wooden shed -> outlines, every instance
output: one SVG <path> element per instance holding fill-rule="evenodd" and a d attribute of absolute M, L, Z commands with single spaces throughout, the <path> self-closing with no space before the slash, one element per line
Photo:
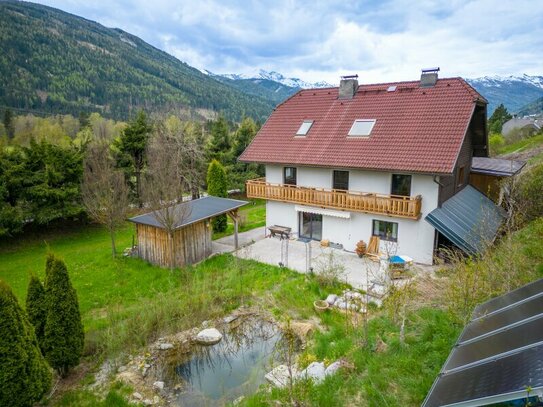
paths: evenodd
<path fill-rule="evenodd" d="M 238 209 L 248 203 L 244 201 L 209 196 L 204 198 L 188 201 L 174 206 L 170 209 L 179 214 L 179 224 L 175 226 L 173 241 L 174 266 L 179 267 L 196 263 L 210 256 L 212 252 L 212 234 L 211 219 L 222 214 L 228 214 L 234 221 L 236 249 L 237 249 Z M 162 218 L 155 211 L 128 219 L 136 225 L 137 243 L 137 255 L 142 259 L 163 267 L 169 267 L 171 263 L 171 249 L 169 235 L 158 219 Z"/>
<path fill-rule="evenodd" d="M 501 188 L 501 181 L 505 178 L 514 176 L 520 172 L 526 163 L 522 161 L 509 160 L 497 158 L 483 157 L 473 157 L 469 181 L 471 185 L 487 196 L 495 202 L 499 202 L 502 193 Z"/>

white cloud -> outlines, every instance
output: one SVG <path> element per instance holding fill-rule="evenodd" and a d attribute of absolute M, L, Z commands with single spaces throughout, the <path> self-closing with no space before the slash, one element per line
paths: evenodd
<path fill-rule="evenodd" d="M 82 0 L 43 0 L 42 2 L 97 21 L 109 26 L 116 26 L 136 35 L 193 66 L 215 72 L 251 72 L 258 68 L 277 71 L 289 76 L 296 76 L 306 80 L 336 82 L 341 74 L 359 73 L 362 82 L 416 79 L 422 67 L 441 66 L 443 76 L 461 76 L 472 77 L 494 74 L 543 74 L 543 3 L 526 0 L 511 1 L 423 0 L 414 3 L 409 0 L 395 0 L 370 2 L 348 1 L 308 1 L 280 0 L 263 2 L 255 0 L 245 1 L 206 0 L 194 1 L 155 0 L 151 2 L 145 1 L 112 0 L 99 6 Z"/>

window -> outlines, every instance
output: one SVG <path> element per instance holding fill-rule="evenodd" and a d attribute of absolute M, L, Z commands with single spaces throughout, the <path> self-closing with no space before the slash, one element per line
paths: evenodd
<path fill-rule="evenodd" d="M 398 223 L 377 220 L 373 220 L 373 236 L 378 236 L 382 240 L 397 242 L 398 234 Z"/>
<path fill-rule="evenodd" d="M 358 119 L 354 121 L 354 122 L 347 136 L 366 136 L 366 137 L 370 135 L 376 121 L 375 119 Z"/>
<path fill-rule="evenodd" d="M 411 196 L 411 181 L 412 177 L 411 175 L 397 174 L 392 174 L 391 191 L 391 195 L 406 196 Z"/>
<path fill-rule="evenodd" d="M 297 136 L 306 136 L 311 127 L 313 123 L 313 120 L 304 120 L 297 132 L 296 135 Z"/>
<path fill-rule="evenodd" d="M 284 167 L 284 184 L 291 185 L 296 185 L 297 183 L 297 176 L 296 178 L 297 173 L 297 169 L 294 167 Z"/>
<path fill-rule="evenodd" d="M 458 174 L 457 187 L 459 187 L 463 185 L 464 183 L 465 171 L 465 167 L 463 166 L 458 169 Z"/>
<path fill-rule="evenodd" d="M 332 187 L 333 189 L 342 190 L 348 190 L 349 188 L 349 172 L 347 171 L 335 170 L 333 172 L 333 183 Z"/>

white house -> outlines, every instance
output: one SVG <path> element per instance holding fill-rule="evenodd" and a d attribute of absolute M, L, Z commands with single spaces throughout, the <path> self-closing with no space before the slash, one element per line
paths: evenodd
<path fill-rule="evenodd" d="M 353 252 L 359 240 L 368 242 L 372 235 L 380 236 L 381 250 L 410 256 L 417 262 L 431 265 L 435 248 L 442 242 L 457 239 L 446 225 L 439 231 L 425 219 L 468 185 L 472 156 L 487 157 L 486 100 L 461 78 L 438 79 L 437 71 L 423 72 L 420 81 L 367 85 L 358 85 L 358 80 L 352 77 L 342 78 L 339 88 L 309 89 L 300 91 L 278 106 L 242 155 L 240 161 L 265 164 L 266 178 L 247 182 L 247 196 L 267 199 L 267 226 L 278 225 L 291 228 L 294 236 L 318 240 L 327 239 Z"/>

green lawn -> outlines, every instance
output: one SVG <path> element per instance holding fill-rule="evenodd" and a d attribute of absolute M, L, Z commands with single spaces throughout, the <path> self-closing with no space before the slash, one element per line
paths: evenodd
<path fill-rule="evenodd" d="M 416 406 L 420 404 L 446 358 L 462 326 L 444 307 L 445 298 L 438 297 L 436 304 L 412 310 L 407 315 L 405 326 L 405 342 L 401 344 L 399 321 L 393 321 L 390 307 L 371 311 L 366 344 L 363 325 L 353 327 L 342 313 L 315 314 L 312 302 L 332 292 L 339 293 L 343 286 L 321 287 L 314 277 L 256 262 L 236 260 L 232 255 L 215 256 L 195 266 L 173 271 L 152 266 L 137 259 L 111 258 L 108 233 L 98 226 L 83 226 L 78 229 L 38 235 L 3 242 L 0 248 L 0 277 L 9 283 L 23 304 L 29 272 L 36 272 L 43 277 L 45 255 L 49 249 L 65 259 L 74 285 L 78 292 L 86 333 L 86 361 L 93 363 L 123 351 L 135 351 L 162 335 L 195 326 L 206 320 L 221 316 L 244 303 L 269 310 L 279 319 L 313 319 L 321 322 L 322 332 L 317 332 L 303 351 L 305 359 L 332 361 L 342 357 L 352 363 L 353 369 L 327 379 L 321 387 L 302 382 L 295 387 L 293 397 L 304 405 Z M 532 272 L 527 277 L 543 272 L 540 244 L 543 239 L 543 222 L 536 221 L 515 235 L 517 256 L 509 257 L 509 267 L 525 267 Z M 77 387 L 52 405 L 124 405 L 121 394 L 130 394 L 130 389 L 114 388 L 105 401 L 82 387 Z M 289 402 L 290 396 L 286 390 L 262 391 L 244 400 L 246 406 L 263 406 Z M 133 229 L 127 225 L 118 235 L 118 246 L 122 248 L 131 245 Z M 497 246 L 496 256 L 508 255 Z M 381 340 L 386 344 L 384 351 L 376 346 Z"/>
<path fill-rule="evenodd" d="M 249 199 L 250 203 L 239 210 L 239 214 L 242 219 L 239 228 L 239 232 L 243 232 L 260 227 L 265 226 L 266 222 L 266 201 L 262 199 Z M 213 238 L 214 240 L 234 233 L 234 226 L 232 221 L 228 216 L 228 222 L 227 231 L 220 233 L 214 233 Z"/>
<path fill-rule="evenodd" d="M 528 150 L 543 144 L 543 134 L 542 134 L 527 138 L 511 143 L 506 143 L 500 146 L 496 147 L 495 151 L 495 155 L 507 154 L 520 152 Z"/>

